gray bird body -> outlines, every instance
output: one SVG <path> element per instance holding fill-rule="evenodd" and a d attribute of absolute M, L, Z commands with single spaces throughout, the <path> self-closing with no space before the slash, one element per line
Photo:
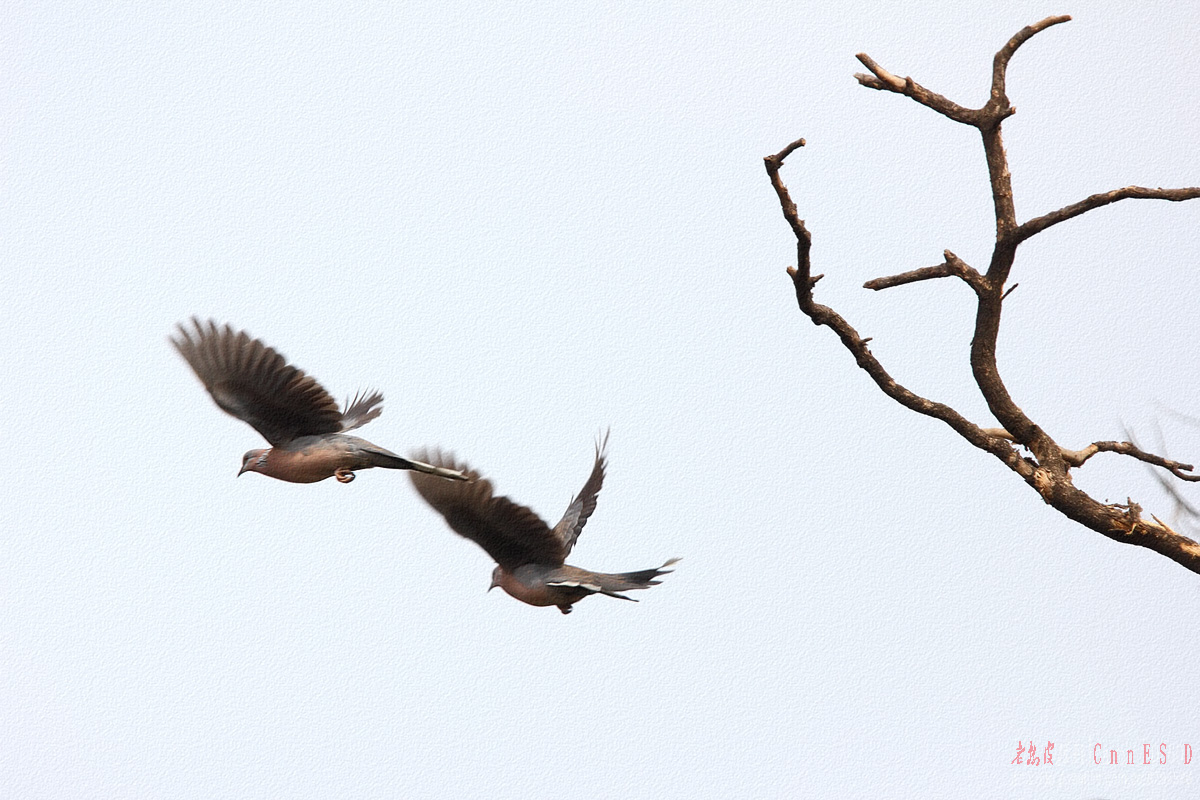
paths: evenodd
<path fill-rule="evenodd" d="M 354 479 L 354 470 L 376 467 L 416 470 L 443 478 L 467 480 L 461 473 L 404 458 L 366 440 L 343 433 L 366 424 L 381 414 L 383 396 L 379 392 L 361 393 L 341 411 L 333 398 L 316 380 L 288 362 L 278 352 L 244 332 L 192 318 L 194 331 L 178 325 L 178 335 L 170 340 L 223 411 L 252 425 L 273 447 L 246 452 L 239 475 L 251 471 L 294 483 L 313 483 L 332 476 L 346 484 Z"/>
<path fill-rule="evenodd" d="M 440 477 L 463 479 L 458 473 L 407 459 L 357 436 L 335 433 L 300 437 L 273 448 L 249 451 L 244 458 L 241 472 L 254 471 L 291 482 L 302 483 L 318 482 L 333 475 L 340 476 L 359 470 L 375 467 L 423 471 Z"/>
<path fill-rule="evenodd" d="M 498 566 L 494 569 L 492 588 L 498 586 L 511 596 L 528 604 L 538 606 L 558 606 L 563 613 L 569 613 L 572 605 L 587 596 L 598 593 L 625 600 L 638 601 L 617 592 L 649 588 L 662 582 L 654 579 L 671 571 L 663 569 L 676 563 L 679 559 L 669 559 L 662 567 L 634 572 L 613 574 L 596 572 L 564 564 L 558 567 L 540 564 L 527 564 L 510 573 Z"/>
<path fill-rule="evenodd" d="M 564 564 L 595 506 L 606 470 L 606 437 L 597 444 L 593 470 L 579 495 L 572 499 L 564 516 L 553 529 L 527 507 L 493 494 L 492 484 L 467 465 L 437 451 L 419 452 L 415 456 L 432 464 L 464 473 L 471 482 L 456 484 L 432 480 L 420 473 L 409 473 L 417 492 L 442 516 L 454 531 L 478 544 L 497 562 L 490 589 L 498 586 L 514 598 L 533 606 L 556 606 L 566 615 L 574 603 L 589 595 L 598 593 L 633 601 L 619 592 L 642 589 L 661 583 L 658 579 L 679 559 L 672 559 L 657 568 L 617 574 L 596 572 Z"/>

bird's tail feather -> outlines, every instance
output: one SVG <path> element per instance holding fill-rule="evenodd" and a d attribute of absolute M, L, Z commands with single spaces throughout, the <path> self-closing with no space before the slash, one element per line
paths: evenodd
<path fill-rule="evenodd" d="M 662 582 L 655 579 L 674 570 L 666 569 L 678 562 L 680 558 L 672 558 L 659 567 L 655 568 L 631 572 L 614 574 L 594 573 L 595 585 L 599 586 L 599 593 L 609 596 L 636 602 L 634 598 L 627 597 L 618 593 L 624 591 L 645 589 Z"/>
<path fill-rule="evenodd" d="M 459 471 L 432 465 L 424 462 L 407 459 L 391 453 L 373 452 L 373 458 L 376 466 L 394 469 L 406 469 L 450 479 L 463 481 L 470 480 L 468 476 Z"/>

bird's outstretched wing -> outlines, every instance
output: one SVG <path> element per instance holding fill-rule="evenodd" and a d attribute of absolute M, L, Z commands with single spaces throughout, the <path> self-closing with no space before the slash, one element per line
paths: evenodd
<path fill-rule="evenodd" d="M 189 330 L 181 324 L 171 342 L 186 360 L 221 409 L 251 425 L 273 446 L 279 446 L 301 436 L 335 433 L 344 429 L 343 415 L 333 397 L 313 378 L 288 363 L 281 354 L 243 331 L 235 331 L 228 325 L 219 328 L 211 319 L 205 324 L 193 317 L 194 330 Z M 378 415 L 382 409 L 370 408 L 383 398 L 377 394 L 350 405 L 346 413 L 347 418 L 353 412 L 358 425 Z"/>
<path fill-rule="evenodd" d="M 609 433 L 607 430 L 602 437 L 597 439 L 594 466 L 584 486 L 578 495 L 573 498 L 562 518 L 553 529 L 554 535 L 562 542 L 564 558 L 569 555 L 584 526 L 596 507 L 598 493 L 601 489 L 605 474 L 607 460 L 606 451 Z"/>
<path fill-rule="evenodd" d="M 477 543 L 501 566 L 510 572 L 526 564 L 562 565 L 565 555 L 560 539 L 534 511 L 503 496 L 495 496 L 491 482 L 452 455 L 435 450 L 421 450 L 412 454 L 412 458 L 443 468 L 460 471 L 468 476 L 468 482 L 449 481 L 433 476 L 415 472 L 409 473 L 416 490 L 429 505 L 444 517 L 448 525 L 460 535 Z"/>

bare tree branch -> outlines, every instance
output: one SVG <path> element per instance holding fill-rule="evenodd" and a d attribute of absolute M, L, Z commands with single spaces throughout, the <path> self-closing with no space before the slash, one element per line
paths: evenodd
<path fill-rule="evenodd" d="M 1094 455 L 1101 452 L 1116 453 L 1130 456 L 1145 463 L 1164 468 L 1183 481 L 1200 482 L 1200 475 L 1190 474 L 1195 469 L 1193 465 L 1175 461 L 1143 451 L 1133 443 L 1128 441 L 1097 441 L 1077 452 L 1064 449 L 1062 453 L 1065 461 L 1072 467 L 1079 467 Z"/>
<path fill-rule="evenodd" d="M 796 207 L 790 199 L 779 177 L 778 172 L 785 158 L 797 149 L 806 145 L 805 139 L 801 138 L 791 143 L 779 153 L 773 156 L 768 156 L 765 160 L 770 178 L 783 204 L 784 215 L 791 226 L 803 253 L 803 259 L 807 264 L 808 256 L 808 250 L 811 245 L 811 236 L 805 227 L 803 221 L 799 219 Z"/>
<path fill-rule="evenodd" d="M 901 79 L 884 69 L 864 53 L 859 53 L 855 57 L 874 74 L 872 75 L 856 73 L 854 77 L 864 86 L 883 91 L 890 91 L 907 96 L 928 107 L 954 120 L 967 124 L 973 124 L 978 112 L 958 105 L 941 95 L 933 92 L 918 84 L 910 77 Z"/>
<path fill-rule="evenodd" d="M 946 260 L 941 264 L 917 269 L 897 275 L 874 279 L 864 283 L 864 288 L 878 291 L 887 288 L 925 280 L 946 277 L 959 277 L 978 292 L 986 288 L 986 283 L 981 275 L 947 249 L 944 254 Z"/>
<path fill-rule="evenodd" d="M 1125 199 L 1157 199 L 1177 202 L 1200 197 L 1200 187 L 1192 187 L 1173 189 L 1153 189 L 1135 186 L 1130 186 L 1108 192 L 1091 195 L 1083 200 L 1042 216 L 1030 220 L 1020 225 L 1016 233 L 1017 240 L 1023 241 L 1052 226 L 1097 208 Z"/>
<path fill-rule="evenodd" d="M 1045 18 L 1038 22 L 1024 28 L 1016 34 L 998 51 L 993 60 L 993 72 L 990 102 L 1010 109 L 1005 116 L 1015 113 L 1015 109 L 1011 109 L 1006 95 L 1006 75 L 1008 64 L 1017 49 L 1036 34 L 1052 26 L 1070 21 L 1071 17 L 1067 15 L 1059 15 Z"/>
<path fill-rule="evenodd" d="M 864 288 L 876 291 L 925 280 L 956 276 L 955 272 L 947 262 L 938 265 L 916 269 L 900 274 L 870 280 L 862 284 Z"/>
<path fill-rule="evenodd" d="M 779 173 L 785 159 L 805 142 L 801 139 L 763 161 L 785 217 L 797 239 L 797 266 L 788 268 L 800 310 L 817 325 L 829 327 L 883 392 L 912 411 L 943 421 L 973 445 L 994 455 L 1065 516 L 1117 541 L 1147 547 L 1200 574 L 1200 545 L 1153 517 L 1147 521 L 1134 501 L 1118 505 L 1101 503 L 1074 486 L 1069 472 L 1100 452 L 1118 453 L 1166 469 L 1181 480 L 1200 481 L 1192 466 L 1143 451 L 1131 442 L 1097 441 L 1080 451 L 1066 450 L 1020 409 L 1001 380 L 995 356 L 1003 300 L 1016 284 L 1005 290 L 1019 244 L 1050 226 L 1124 198 L 1183 200 L 1200 197 L 1200 189 L 1148 189 L 1133 186 L 1094 196 L 1021 225 L 1017 223 L 1008 163 L 1001 135 L 1001 123 L 1015 112 L 1006 95 L 1006 68 L 1017 49 L 1036 34 L 1071 18 L 1055 15 L 1019 31 L 995 54 L 989 100 L 980 109 L 969 109 L 927 89 L 910 78 L 899 78 L 862 53 L 857 56 L 872 74 L 855 76 L 864 87 L 905 95 L 955 121 L 978 128 L 982 138 L 996 218 L 996 241 L 987 270 L 983 275 L 946 250 L 944 263 L 868 281 L 864 288 L 876 290 L 943 277 L 960 277 L 977 295 L 977 313 L 970 355 L 973 378 L 1001 428 L 980 428 L 947 405 L 917 395 L 894 380 L 867 347 L 867 341 L 840 314 L 814 301 L 813 288 L 821 276 L 811 276 L 810 254 L 812 239 Z"/>
<path fill-rule="evenodd" d="M 821 276 L 812 277 L 810 273 L 811 237 L 779 175 L 779 170 L 786 154 L 797 149 L 794 142 L 778 154 L 764 158 L 767 171 L 779 197 L 784 214 L 797 237 L 797 266 L 787 270 L 792 279 L 800 308 L 815 324 L 830 327 L 854 355 L 858 363 L 887 395 L 914 411 L 943 421 L 975 446 L 992 453 L 1020 473 L 1024 467 L 1031 468 L 1004 438 L 989 435 L 950 407 L 919 396 L 898 383 L 891 377 L 866 346 L 869 338 L 865 339 L 842 317 L 827 306 L 814 303 L 812 289 Z"/>

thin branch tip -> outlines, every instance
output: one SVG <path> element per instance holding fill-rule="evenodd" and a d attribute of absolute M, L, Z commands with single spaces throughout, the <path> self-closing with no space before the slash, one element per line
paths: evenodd
<path fill-rule="evenodd" d="M 788 145 L 777 154 L 766 156 L 764 159 L 769 169 L 777 169 L 782 166 L 783 161 L 793 152 L 797 149 L 806 145 L 806 140 L 803 138 L 799 138 Z"/>
<path fill-rule="evenodd" d="M 1031 25 L 1025 27 L 1012 37 L 1001 52 L 1008 50 L 1008 56 L 1018 47 L 1034 35 L 1043 31 L 1052 26 L 1071 21 L 1072 17 L 1068 15 L 1059 15 L 1045 18 Z"/>

